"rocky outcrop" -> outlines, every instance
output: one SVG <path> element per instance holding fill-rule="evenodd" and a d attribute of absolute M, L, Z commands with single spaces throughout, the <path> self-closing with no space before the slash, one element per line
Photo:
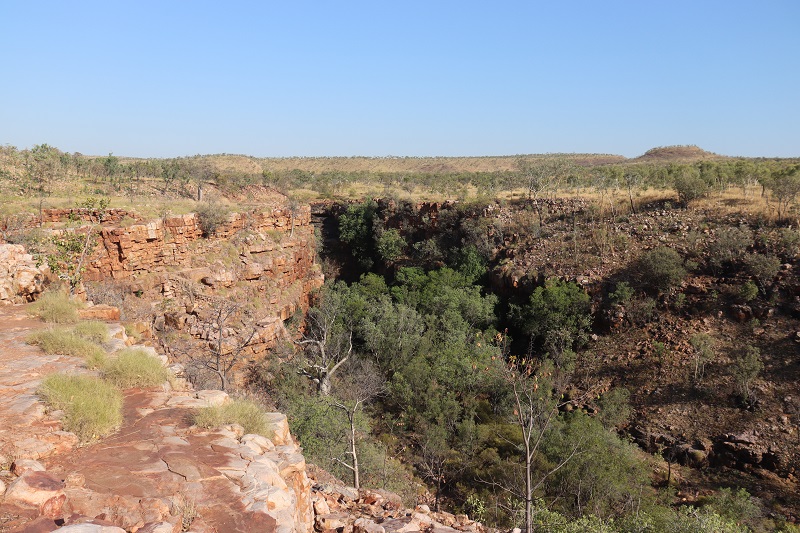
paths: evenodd
<path fill-rule="evenodd" d="M 86 280 L 119 279 L 128 279 L 140 274 L 164 271 L 169 267 L 191 267 L 192 258 L 202 252 L 203 229 L 201 217 L 194 213 L 185 215 L 174 216 L 125 227 L 103 226 L 100 235 L 100 245 L 93 255 L 85 274 Z M 225 222 L 216 229 L 210 240 L 228 240 L 236 234 L 245 231 L 255 235 L 273 235 L 279 239 L 255 239 L 245 246 L 247 252 L 255 255 L 279 250 L 285 253 L 275 260 L 273 265 L 280 274 L 298 279 L 312 266 L 314 254 L 313 231 L 310 224 L 310 206 L 303 206 L 293 211 L 278 207 L 264 212 L 232 213 Z M 288 264 L 293 265 L 292 269 L 281 271 L 280 267 Z M 270 270 L 266 267 L 257 277 Z"/>
<path fill-rule="evenodd" d="M 37 295 L 43 290 L 44 273 L 37 265 L 32 256 L 26 253 L 25 249 L 22 245 L 8 244 L 0 244 L 0 304 L 6 304 L 21 303 L 34 300 Z"/>

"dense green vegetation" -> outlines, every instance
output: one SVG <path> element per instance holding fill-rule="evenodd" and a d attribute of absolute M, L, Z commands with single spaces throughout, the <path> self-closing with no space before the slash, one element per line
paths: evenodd
<path fill-rule="evenodd" d="M 423 254 L 406 242 L 401 248 L 427 266 L 384 268 L 393 260 L 381 255 L 374 203 L 352 205 L 341 218 L 341 228 L 359 265 L 385 273 L 367 272 L 355 283 L 328 282 L 310 313 L 314 324 L 306 339 L 325 343 L 330 389 L 319 387 L 320 348 L 300 343 L 306 354 L 281 367 L 280 376 L 255 382 L 266 389 L 286 412 L 308 458 L 351 482 L 357 470 L 361 485 L 394 489 L 410 499 L 418 496 L 423 481 L 439 505 L 442 500 L 488 523 L 550 531 L 658 532 L 663 531 L 760 531 L 760 507 L 745 491 L 725 492 L 694 507 L 671 507 L 671 488 L 653 475 L 654 461 L 614 430 L 631 416 L 625 389 L 612 389 L 595 400 L 601 411 L 587 412 L 583 398 L 575 398 L 569 384 L 576 357 L 586 346 L 593 322 L 588 294 L 577 284 L 552 277 L 533 289 L 528 299 L 509 300 L 492 293 L 485 284 L 486 258 L 467 226 L 432 239 Z M 628 305 L 637 298 L 667 292 L 688 273 L 682 257 L 670 249 L 655 248 L 640 259 L 635 287 L 620 281 L 609 294 L 607 306 Z M 756 351 L 748 350 L 737 363 L 739 388 L 744 397 L 762 367 Z M 709 337 L 697 336 L 693 374 L 698 383 L 713 351 Z M 353 390 L 372 390 L 359 398 Z"/>

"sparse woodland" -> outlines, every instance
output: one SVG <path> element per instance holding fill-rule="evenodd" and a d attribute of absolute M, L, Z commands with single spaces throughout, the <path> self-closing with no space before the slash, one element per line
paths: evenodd
<path fill-rule="evenodd" d="M 306 316 L 287 320 L 290 338 L 248 369 L 248 381 L 230 384 L 227 371 L 216 370 L 221 385 L 272 403 L 286 413 L 308 460 L 353 485 L 393 490 L 408 500 L 465 513 L 493 527 L 554 532 L 681 532 L 796 531 L 800 501 L 795 468 L 800 450 L 800 363 L 800 228 L 800 161 L 720 157 L 693 147 L 655 148 L 637 160 L 605 155 L 556 155 L 495 158 L 342 158 L 262 159 L 225 155 L 156 160 L 82 156 L 41 144 L 29 150 L 0 147 L 0 237 L 53 258 L 59 249 L 24 222 L 46 207 L 75 206 L 90 197 L 108 200 L 102 206 L 133 208 L 147 216 L 207 209 L 211 213 L 258 203 L 259 191 L 276 188 L 296 202 L 321 201 L 319 211 L 333 223 L 320 229 L 318 252 L 327 280 Z"/>

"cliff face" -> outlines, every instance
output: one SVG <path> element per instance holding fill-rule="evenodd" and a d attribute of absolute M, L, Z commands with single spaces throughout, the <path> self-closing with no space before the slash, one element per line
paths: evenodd
<path fill-rule="evenodd" d="M 215 331 L 213 313 L 223 305 L 246 303 L 256 308 L 256 332 L 247 349 L 251 361 L 271 347 L 283 333 L 283 321 L 309 306 L 311 293 L 323 284 L 323 276 L 315 261 L 316 249 L 310 207 L 306 205 L 291 209 L 277 202 L 263 210 L 231 214 L 214 229 L 213 235 L 205 236 L 203 216 L 195 213 L 158 219 L 126 226 L 118 226 L 120 220 L 136 220 L 136 214 L 119 212 L 101 214 L 88 210 L 45 210 L 44 219 L 53 224 L 68 220 L 89 222 L 99 227 L 97 243 L 89 259 L 84 276 L 84 281 L 110 283 L 122 288 L 122 293 L 141 295 L 143 301 L 160 301 L 156 315 L 150 319 L 157 332 L 173 329 L 187 333 L 193 338 L 209 341 L 223 332 Z M 101 302 L 120 306 L 116 300 Z"/>
<path fill-rule="evenodd" d="M 294 215 L 288 210 L 275 208 L 265 212 L 232 213 L 226 222 L 219 226 L 210 240 L 203 239 L 201 218 L 195 213 L 155 220 L 126 227 L 105 227 L 101 230 L 100 243 L 85 273 L 85 280 L 119 279 L 124 280 L 143 274 L 192 267 L 197 263 L 196 258 L 209 250 L 214 242 L 231 239 L 240 232 L 246 232 L 252 236 L 241 251 L 259 258 L 267 258 L 263 254 L 269 254 L 269 266 L 254 275 L 255 269 L 243 274 L 243 278 L 251 281 L 263 277 L 273 279 L 285 286 L 308 276 L 314 263 L 314 243 L 313 229 L 310 224 L 310 207 L 304 205 Z M 257 238 L 258 235 L 271 237 L 273 242 Z"/>

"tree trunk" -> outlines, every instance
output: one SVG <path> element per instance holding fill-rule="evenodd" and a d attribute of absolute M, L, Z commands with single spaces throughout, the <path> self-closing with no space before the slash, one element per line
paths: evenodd
<path fill-rule="evenodd" d="M 350 424 L 351 435 L 350 439 L 351 449 L 351 454 L 353 458 L 353 463 L 354 487 L 356 490 L 360 490 L 359 466 L 356 448 L 355 419 L 355 412 L 351 413 L 348 413 Z"/>
<path fill-rule="evenodd" d="M 525 484 L 525 523 L 526 533 L 533 533 L 532 516 L 532 460 L 530 448 L 529 439 L 526 439 L 525 446 L 526 459 Z"/>
<path fill-rule="evenodd" d="M 331 392 L 331 378 L 330 374 L 326 373 L 319 377 L 318 390 L 319 395 L 324 396 L 329 396 Z"/>
<path fill-rule="evenodd" d="M 630 188 L 628 189 L 629 195 L 630 204 L 631 208 L 631 212 L 632 214 L 636 214 L 635 205 L 634 207 L 634 202 L 632 194 L 632 189 Z"/>

